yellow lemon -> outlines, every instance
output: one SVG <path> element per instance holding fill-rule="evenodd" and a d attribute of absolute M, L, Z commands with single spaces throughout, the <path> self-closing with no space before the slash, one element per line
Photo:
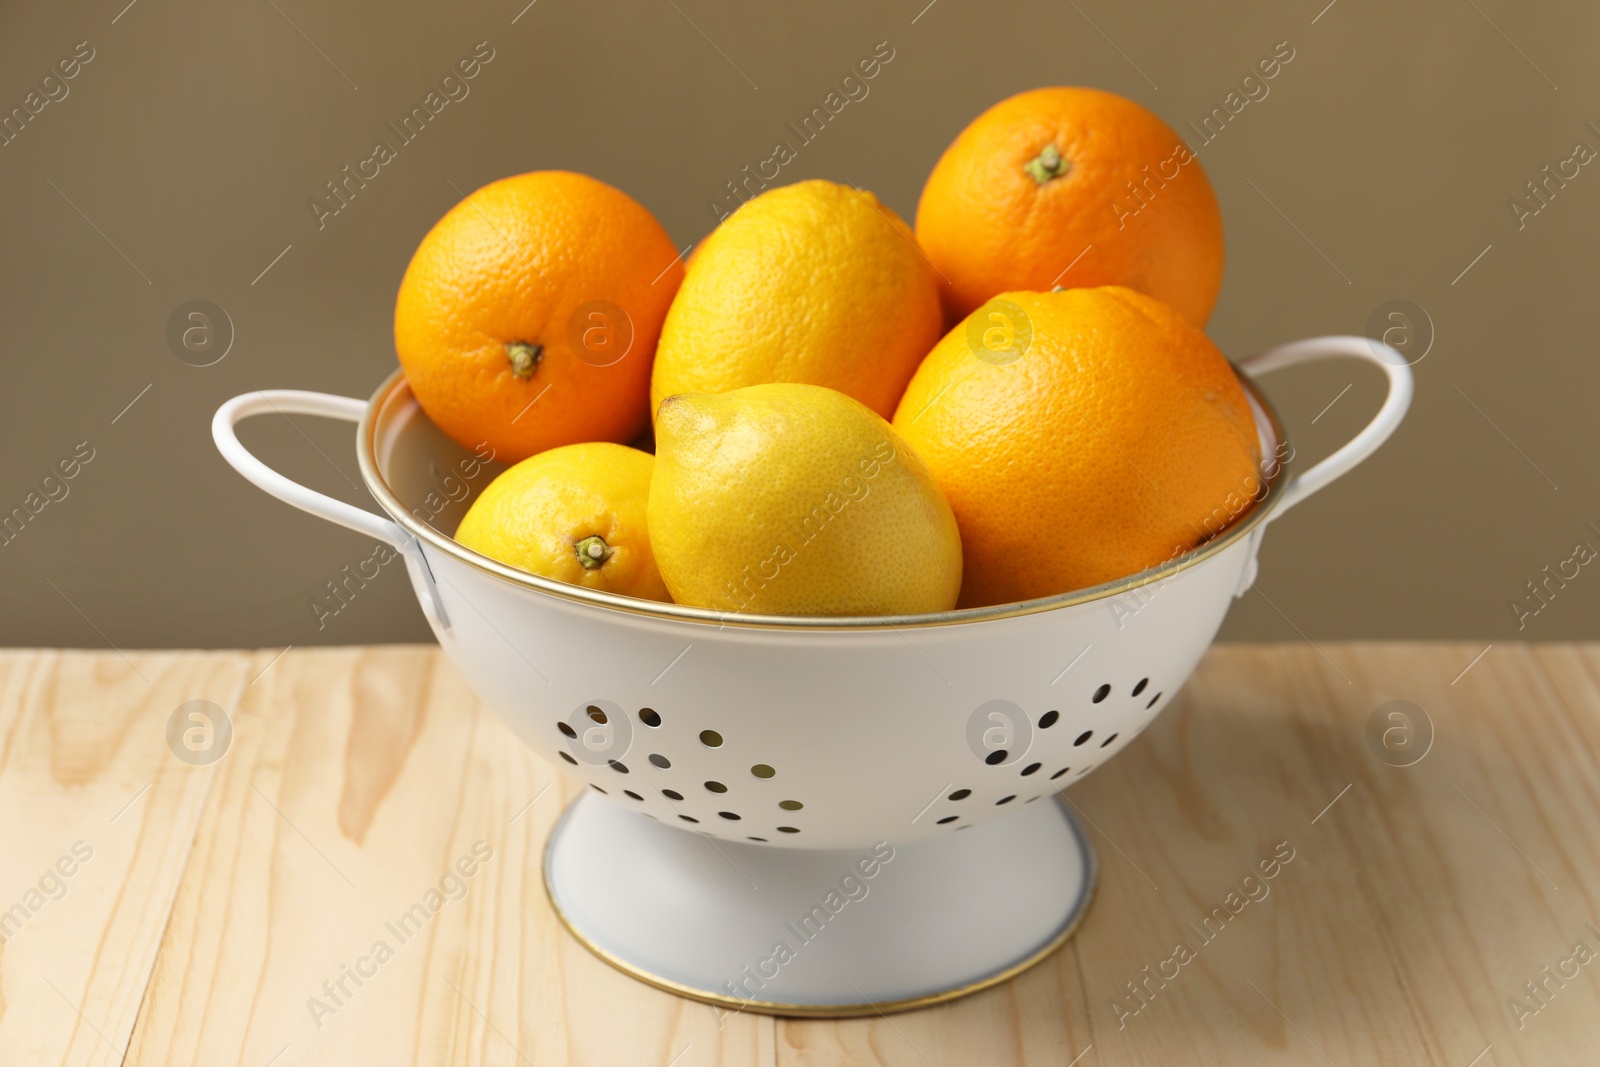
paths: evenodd
<path fill-rule="evenodd" d="M 916 368 L 943 330 L 936 275 L 908 227 L 868 192 L 820 179 L 768 190 L 739 207 L 698 246 L 666 318 L 656 354 L 651 385 L 652 411 L 668 396 L 686 392 L 717 393 L 761 383 L 792 382 L 829 386 L 857 399 L 887 419 Z"/>
<path fill-rule="evenodd" d="M 954 515 L 921 459 L 887 423 L 861 403 L 834 390 L 807 384 L 779 383 L 747 387 L 720 394 L 674 395 L 661 404 L 656 423 L 656 469 L 649 496 L 651 539 L 663 577 L 676 602 L 731 612 L 819 616 L 916 614 L 953 608 L 962 582 L 961 542 Z"/>
<path fill-rule="evenodd" d="M 648 497 L 655 461 L 652 455 L 614 443 L 585 443 L 559 447 L 536 454 L 503 472 L 485 489 L 462 520 L 454 538 L 462 545 L 506 564 L 545 577 L 597 590 L 659 601 L 671 600 L 654 559 L 647 523 Z"/>

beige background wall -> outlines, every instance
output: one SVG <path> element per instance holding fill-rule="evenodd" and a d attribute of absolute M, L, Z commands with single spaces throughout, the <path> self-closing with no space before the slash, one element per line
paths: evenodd
<path fill-rule="evenodd" d="M 298 387 L 364 396 L 395 365 L 389 324 L 394 291 L 415 242 L 462 193 L 508 173 L 555 166 L 589 172 L 628 191 L 654 211 L 681 244 L 699 239 L 713 221 L 708 201 L 881 40 L 895 59 L 784 174 L 850 180 L 910 217 L 923 178 L 948 139 L 990 102 L 1037 84 L 1084 83 L 1131 95 L 1183 131 L 1220 103 L 1257 59 L 1287 40 L 1296 56 L 1200 155 L 1223 204 L 1231 265 L 1210 333 L 1233 356 L 1303 335 L 1366 331 L 1373 311 L 1392 299 L 1420 305 L 1436 328 L 1411 418 L 1380 456 L 1273 527 L 1258 592 L 1238 603 L 1224 633 L 1234 638 L 1404 636 L 1550 639 L 1600 635 L 1600 573 L 1586 567 L 1519 631 L 1510 600 L 1582 539 L 1600 549 L 1600 436 L 1595 415 L 1600 165 L 1588 165 L 1520 230 L 1507 201 L 1582 141 L 1600 150 L 1600 8 L 1587 3 L 1444 0 L 1208 4 L 891 2 L 790 4 L 679 0 L 347 4 L 97 0 L 89 4 L 11 3 L 0 12 L 0 109 L 16 107 L 58 60 L 87 39 L 95 56 L 0 154 L 0 510 L 9 510 L 82 441 L 94 457 L 0 555 L 0 643 L 34 645 L 271 645 L 424 639 L 427 632 L 397 569 L 319 631 L 307 603 L 324 581 L 371 551 L 363 539 L 273 502 L 225 467 L 209 441 L 208 418 L 222 399 L 255 387 Z M 1306 458 L 1323 454 L 1355 431 L 1377 405 L 1377 374 L 1333 366 L 1284 373 L 1270 387 Z M 320 230 L 306 204 L 483 40 L 496 56 L 437 120 Z M 256 420 L 245 439 L 289 473 L 352 501 L 362 500 L 347 425 Z M 236 334 L 226 358 L 206 368 L 180 362 L 165 340 L 169 315 L 192 298 L 224 307 Z"/>

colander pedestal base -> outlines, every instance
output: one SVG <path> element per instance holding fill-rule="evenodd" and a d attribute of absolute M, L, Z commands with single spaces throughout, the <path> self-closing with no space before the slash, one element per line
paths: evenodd
<path fill-rule="evenodd" d="M 908 1009 L 961 996 L 1005 980 L 1048 955 L 1070 935 L 1087 906 L 1095 881 L 1095 859 L 1086 838 L 1063 804 L 1049 800 L 967 829 L 901 844 L 888 841 L 839 851 L 776 847 L 712 838 L 661 823 L 590 792 L 573 803 L 552 832 L 543 864 L 546 886 L 556 911 L 571 933 L 606 962 L 647 983 L 721 1008 L 781 1015 L 848 1016 Z"/>

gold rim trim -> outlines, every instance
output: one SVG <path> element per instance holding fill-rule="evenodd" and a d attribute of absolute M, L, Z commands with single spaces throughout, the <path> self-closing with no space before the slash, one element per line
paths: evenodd
<path fill-rule="evenodd" d="M 585 949 L 611 967 L 651 987 L 702 1003 L 731 1010 L 731 1014 L 749 1013 L 771 1016 L 805 1018 L 848 1018 L 897 1013 L 943 1004 L 1000 985 L 1037 965 L 1060 949 L 1077 931 L 1096 896 L 1098 877 L 1097 856 L 1087 836 L 1059 792 L 1052 797 L 1070 828 L 1084 860 L 1085 873 L 1082 891 L 1059 931 L 1040 949 L 1006 968 L 965 985 L 915 997 L 891 1001 L 824 1005 L 797 1004 L 742 1000 L 669 980 L 644 970 L 598 946 L 576 928 L 556 900 L 550 886 L 549 873 L 553 845 L 577 803 L 589 794 L 585 792 L 569 803 L 549 833 L 541 856 L 541 877 L 546 899 L 564 929 Z"/>
<path fill-rule="evenodd" d="M 1282 496 L 1292 470 L 1293 448 L 1264 480 L 1268 491 L 1240 521 L 1186 554 L 1142 572 L 1093 587 L 1022 602 L 915 615 L 814 617 L 726 612 L 639 599 L 571 585 L 513 568 L 461 546 L 452 538 L 414 516 L 390 489 L 376 464 L 376 417 L 398 401 L 400 391 L 409 389 L 401 369 L 394 370 L 371 396 L 357 430 L 358 463 L 366 486 L 390 518 L 411 536 L 474 568 L 516 585 L 565 600 L 646 616 L 723 627 L 827 631 L 902 630 L 1020 617 L 1108 598 L 1169 578 L 1220 553 L 1266 521 Z M 1274 449 L 1289 444 L 1277 412 L 1248 376 L 1232 368 L 1253 404 L 1260 409 L 1272 431 Z"/>

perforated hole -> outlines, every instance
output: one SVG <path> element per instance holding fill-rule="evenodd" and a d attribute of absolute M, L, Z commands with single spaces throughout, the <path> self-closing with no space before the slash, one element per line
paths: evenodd
<path fill-rule="evenodd" d="M 971 795 L 971 789 L 962 788 L 957 790 L 949 795 L 947 799 L 953 801 L 963 800 Z"/>
<path fill-rule="evenodd" d="M 715 781 L 706 781 L 703 786 L 709 791 L 720 794 L 728 792 L 728 788 L 725 784 Z"/>
<path fill-rule="evenodd" d="M 1050 780 L 1054 780 L 1059 778 L 1066 774 L 1070 771 L 1070 767 L 1064 767 L 1050 776 Z"/>
<path fill-rule="evenodd" d="M 560 732 L 567 737 L 575 739 L 577 736 L 575 729 L 565 721 L 557 723 L 557 727 Z"/>
<path fill-rule="evenodd" d="M 765 764 L 757 764 L 751 767 L 751 774 L 759 779 L 770 779 L 774 777 L 776 773 L 774 768 Z"/>
<path fill-rule="evenodd" d="M 781 800 L 778 805 L 781 809 L 789 811 L 795 811 L 802 810 L 804 806 L 802 802 L 795 800 Z"/>
<path fill-rule="evenodd" d="M 639 794 L 631 790 L 624 790 L 625 795 L 637 801 L 643 801 L 644 798 Z"/>
<path fill-rule="evenodd" d="M 1100 747 L 1105 748 L 1115 741 L 1119 735 L 1114 733 L 1101 743 Z"/>
<path fill-rule="evenodd" d="M 1056 710 L 1049 710 L 1038 720 L 1038 726 L 1042 729 L 1047 729 L 1053 726 L 1059 720 L 1059 712 Z"/>
<path fill-rule="evenodd" d="M 766 843 L 768 839 L 761 837 L 754 836 L 750 836 L 746 839 L 757 842 Z"/>
<path fill-rule="evenodd" d="M 598 786 L 591 783 L 591 787 L 597 791 L 607 795 L 607 791 L 601 787 Z"/>
<path fill-rule="evenodd" d="M 1006 804 L 1016 799 L 1016 795 L 1008 795 L 996 801 L 997 806 Z"/>
<path fill-rule="evenodd" d="M 613 759 L 608 761 L 608 765 L 615 771 L 622 774 L 630 773 L 628 767 L 619 761 Z"/>
<path fill-rule="evenodd" d="M 654 710 L 650 708 L 644 708 L 639 711 L 638 716 L 643 723 L 650 727 L 655 728 L 660 726 L 662 721 L 661 716 Z"/>
<path fill-rule="evenodd" d="M 725 742 L 721 734 L 715 731 L 711 730 L 705 730 L 700 732 L 699 737 L 700 741 L 706 746 L 712 748 L 721 747 Z"/>
<path fill-rule="evenodd" d="M 780 826 L 776 828 L 779 832 L 795 834 L 800 832 L 799 828 L 787 826 Z"/>
<path fill-rule="evenodd" d="M 937 824 L 944 825 L 956 821 L 960 817 L 956 815 L 951 815 L 937 820 Z"/>
<path fill-rule="evenodd" d="M 680 793 L 671 789 L 662 789 L 661 791 L 664 796 L 673 801 L 680 801 L 684 800 L 684 796 Z"/>
<path fill-rule="evenodd" d="M 1149 678 L 1145 677 L 1140 680 L 1133 688 L 1131 692 L 1133 696 L 1138 696 L 1145 690 L 1149 682 Z"/>
<path fill-rule="evenodd" d="M 736 821 L 741 819 L 741 816 L 735 813 L 728 811 L 719 811 L 718 815 L 723 818 L 729 820 Z"/>
<path fill-rule="evenodd" d="M 1008 755 L 1007 751 L 1002 749 L 992 752 L 985 758 L 985 762 L 990 765 L 997 765 L 1005 761 Z"/>
<path fill-rule="evenodd" d="M 1102 684 L 1095 692 L 1092 698 L 1093 703 L 1098 703 L 1103 701 L 1109 696 L 1111 689 L 1110 684 Z"/>
<path fill-rule="evenodd" d="M 1162 693 L 1158 692 L 1146 705 L 1147 710 L 1153 707 L 1156 702 L 1162 697 Z"/>
<path fill-rule="evenodd" d="M 1088 742 L 1092 736 L 1092 731 L 1085 731 L 1075 739 L 1074 746 L 1081 746 Z"/>
<path fill-rule="evenodd" d="M 571 755 L 564 751 L 559 752 L 560 757 L 570 764 L 577 765 L 578 761 Z"/>
<path fill-rule="evenodd" d="M 678 818 L 683 821 L 697 824 L 699 820 L 691 816 L 679 813 Z"/>
<path fill-rule="evenodd" d="M 588 716 L 595 722 L 602 725 L 608 723 L 608 718 L 605 712 L 600 708 L 594 705 L 589 705 L 586 709 Z"/>
<path fill-rule="evenodd" d="M 1020 772 L 1022 776 L 1029 776 L 1037 772 L 1041 768 L 1042 764 L 1037 762 L 1030 764 Z"/>
<path fill-rule="evenodd" d="M 667 769 L 671 767 L 671 763 L 668 758 L 660 754 L 650 754 L 648 757 L 650 763 L 655 766 L 662 769 Z"/>

